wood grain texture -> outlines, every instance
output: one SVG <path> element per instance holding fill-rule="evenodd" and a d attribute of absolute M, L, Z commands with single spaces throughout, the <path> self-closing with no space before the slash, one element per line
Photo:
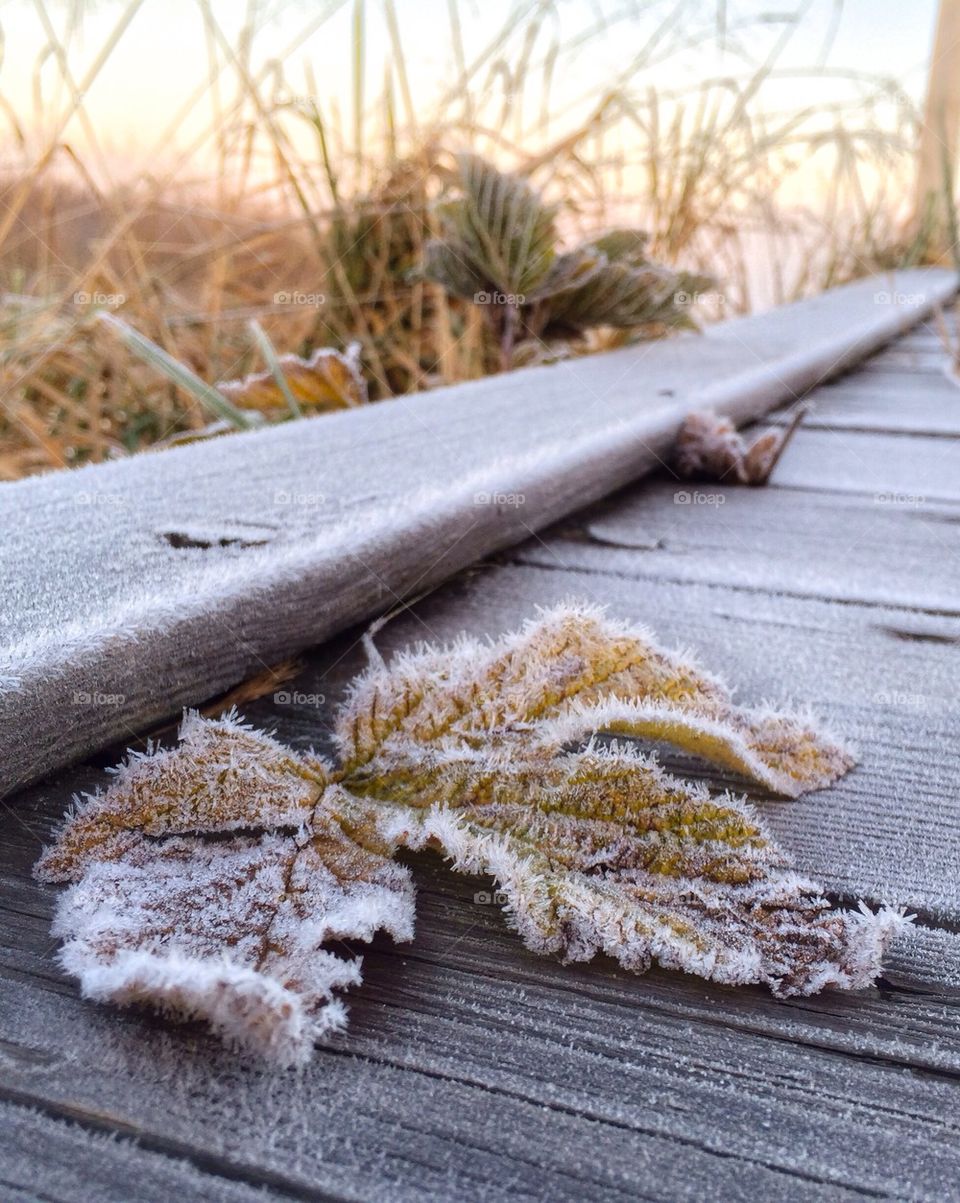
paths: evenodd
<path fill-rule="evenodd" d="M 214 1203 L 256 1203 L 264 1198 L 258 1186 L 203 1172 L 189 1161 L 170 1157 L 170 1148 L 160 1155 L 125 1137 L 117 1137 L 114 1128 L 106 1124 L 97 1129 L 86 1115 L 79 1122 L 65 1120 L 36 1111 L 31 1097 L 29 1109 L 0 1101 L 0 1194 L 6 1203 L 50 1203 L 68 1198 L 73 1203 L 129 1203 L 134 1197 L 138 1203 L 168 1203 L 173 1198 L 201 1199 Z"/>
<path fill-rule="evenodd" d="M 774 593 L 875 606 L 901 607 L 947 618 L 960 615 L 960 561 L 955 557 L 960 535 L 960 505 L 928 502 L 919 494 L 884 488 L 863 496 L 814 490 L 770 488 L 761 494 L 741 487 L 659 480 L 622 498 L 614 508 L 582 514 L 571 533 L 548 532 L 516 553 L 519 560 L 559 571 L 615 574 L 629 580 L 721 583 L 758 594 Z"/>
<path fill-rule="evenodd" d="M 806 430 L 822 429 L 868 433 L 955 437 L 960 435 L 960 385 L 945 379 L 926 382 L 918 388 L 916 380 L 906 387 L 901 383 L 892 383 L 884 376 L 874 383 L 855 373 L 816 390 L 816 402 L 803 423 Z M 770 415 L 768 420 L 775 425 L 785 425 L 792 415 L 786 412 Z"/>
<path fill-rule="evenodd" d="M 176 711 L 437 582 L 657 466 L 667 455 L 685 413 L 709 405 L 741 422 L 851 366 L 956 291 L 953 273 L 930 270 L 849 285 L 787 309 L 725 323 L 702 335 L 666 340 L 242 435 L 0 486 L 0 515 L 5 533 L 0 562 L 0 794 Z M 896 304 L 877 299 L 888 288 Z"/>
<path fill-rule="evenodd" d="M 960 437 L 904 437 L 898 434 L 810 429 L 804 439 L 792 442 L 776 470 L 777 487 L 861 493 L 883 504 L 916 506 L 942 501 L 960 503 Z M 959 390 L 956 403 L 960 409 Z"/>

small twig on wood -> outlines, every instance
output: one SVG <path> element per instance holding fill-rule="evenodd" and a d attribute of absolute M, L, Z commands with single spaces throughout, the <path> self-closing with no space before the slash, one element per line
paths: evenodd
<path fill-rule="evenodd" d="M 778 437 L 777 444 L 766 464 L 763 474 L 745 482 L 754 485 L 762 485 L 767 483 L 771 475 L 803 420 L 812 412 L 813 405 L 806 402 L 798 406 L 785 430 Z"/>
<path fill-rule="evenodd" d="M 374 642 L 374 636 L 396 617 L 434 592 L 436 585 L 409 599 L 402 599 L 398 605 L 381 615 L 368 626 L 362 637 L 361 641 L 370 666 L 384 668 L 385 664 L 382 655 Z"/>
<path fill-rule="evenodd" d="M 934 319 L 941 342 L 948 357 L 948 361 L 944 368 L 944 374 L 954 384 L 960 385 L 960 340 L 955 341 L 946 322 L 942 308 L 938 305 L 934 311 Z M 957 311 L 960 313 L 960 306 Z"/>
<path fill-rule="evenodd" d="M 233 708 L 275 692 L 279 687 L 296 677 L 304 668 L 303 662 L 295 658 L 291 658 L 267 667 L 254 676 L 243 681 L 225 693 L 200 708 L 200 713 L 205 717 L 215 717 L 229 711 Z"/>

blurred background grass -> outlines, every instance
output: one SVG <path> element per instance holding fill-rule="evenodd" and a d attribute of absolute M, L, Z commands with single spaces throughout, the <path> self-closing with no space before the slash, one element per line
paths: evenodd
<path fill-rule="evenodd" d="M 211 416 L 197 395 L 137 356 L 96 313 L 112 311 L 207 383 L 266 367 L 250 322 L 257 322 L 279 354 L 358 343 L 370 400 L 481 376 L 497 367 L 481 312 L 419 275 L 425 241 L 438 233 L 437 207 L 451 185 L 455 152 L 469 148 L 522 175 L 560 207 L 559 233 L 572 242 L 624 224 L 647 229 L 653 258 L 719 280 L 699 310 L 704 321 L 794 299 L 866 273 L 918 260 L 925 241 L 907 204 L 920 122 L 917 91 L 904 85 L 905 69 L 883 75 L 862 62 L 837 64 L 831 51 L 846 5 L 805 0 L 778 8 L 731 0 L 586 3 L 582 0 L 329 0 L 319 3 L 123 0 L 90 4 L 17 0 L 4 10 L 0 97 L 3 157 L 0 175 L 0 479 L 126 454 L 205 427 Z M 159 10 L 171 39 L 156 50 L 177 103 L 150 110 L 135 83 L 152 68 L 149 35 Z M 600 330 L 585 349 L 601 348 L 629 336 Z M 117 137 L 127 107 L 136 127 L 125 148 Z"/>

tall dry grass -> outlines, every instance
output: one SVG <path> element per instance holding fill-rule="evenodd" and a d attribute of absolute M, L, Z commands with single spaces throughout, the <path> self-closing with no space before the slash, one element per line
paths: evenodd
<path fill-rule="evenodd" d="M 405 39 L 404 6 L 391 0 L 351 0 L 350 9 L 351 96 L 345 106 L 328 101 L 315 78 L 292 78 L 294 54 L 343 16 L 347 0 L 301 10 L 303 25 L 287 52 L 263 62 L 255 51 L 270 14 L 257 7 L 239 39 L 226 36 L 221 4 L 196 0 L 209 68 L 157 139 L 152 174 L 118 180 L 85 100 L 145 0 L 117 3 L 113 27 L 85 73 L 73 65 L 83 8 L 35 0 L 47 41 L 41 70 L 56 71 L 62 102 L 41 133 L 0 94 L 7 129 L 0 195 L 0 479 L 127 453 L 206 426 L 212 417 L 200 398 L 133 354 L 95 314 L 108 308 L 208 383 L 265 366 L 249 323 L 254 318 L 280 353 L 359 342 L 371 399 L 480 376 L 496 366 L 479 313 L 418 274 L 424 243 L 437 231 L 436 208 L 450 178 L 452 150 L 470 147 L 523 174 L 563 205 L 565 229 L 573 238 L 625 223 L 649 229 L 653 256 L 723 280 L 713 311 L 728 314 L 753 307 L 758 278 L 779 302 L 915 257 L 919 243 L 903 234 L 899 200 L 915 142 L 918 114 L 895 82 L 842 72 L 845 95 L 833 102 L 775 103 L 787 79 L 803 97 L 823 68 L 786 71 L 782 57 L 810 7 L 801 1 L 772 26 L 767 18 L 721 19 L 727 6 L 643 2 L 578 9 L 579 22 L 567 23 L 564 0 L 516 0 L 478 46 L 462 0 L 447 0 L 448 79 L 438 79 L 429 104 L 419 100 Z M 623 45 L 637 45 L 612 78 L 577 96 L 560 86 L 570 62 L 611 30 Z M 664 64 L 683 63 L 720 38 L 724 47 L 724 74 L 674 87 L 662 86 Z M 373 87 L 368 51 L 375 22 L 391 46 L 384 78 Z M 833 184 L 821 196 L 795 196 L 812 159 L 827 165 Z M 211 97 L 214 118 L 189 145 L 176 139 L 183 120 Z M 82 154 L 66 137 L 71 130 L 83 133 Z"/>

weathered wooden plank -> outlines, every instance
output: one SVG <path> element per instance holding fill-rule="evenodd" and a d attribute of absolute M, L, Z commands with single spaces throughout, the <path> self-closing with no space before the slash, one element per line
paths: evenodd
<path fill-rule="evenodd" d="M 256 433 L 2 486 L 0 500 L 4 531 L 0 625 L 0 793 L 231 684 L 295 649 L 310 645 L 518 539 L 654 467 L 668 451 L 684 413 L 709 404 L 740 422 L 848 367 L 955 291 L 952 272 L 908 272 L 890 283 L 894 303 L 878 302 L 876 281 L 863 281 L 781 311 L 716 326 L 696 342 L 681 338 L 515 374 Z"/>
<path fill-rule="evenodd" d="M 191 1144 L 234 1174 L 254 1163 L 293 1197 L 432 1199 L 482 1196 L 493 1199 L 695 1199 L 712 1186 L 730 1200 L 762 1197 L 801 1199 L 820 1179 L 829 1157 L 821 1147 L 815 1171 L 797 1165 L 818 1134 L 818 1124 L 802 1123 L 795 1153 L 780 1156 L 787 1165 L 767 1165 L 749 1134 L 749 1123 L 794 1122 L 803 1115 L 797 1104 L 783 1113 L 763 1100 L 736 1110 L 744 1131 L 729 1153 L 724 1131 L 697 1119 L 681 1131 L 665 1117 L 667 1099 L 684 1075 L 674 1047 L 656 1058 L 669 1074 L 665 1082 L 652 1065 L 622 1067 L 618 1097 L 604 1099 L 623 1048 L 612 1040 L 576 1034 L 586 1047 L 571 1056 L 556 1041 L 556 1033 L 528 1048 L 497 1034 L 517 1022 L 516 1004 L 493 1015 L 490 1004 L 507 1001 L 503 993 L 470 1005 L 467 995 L 479 983 L 436 979 L 430 984 L 455 1002 L 454 1014 L 445 1021 L 410 1013 L 404 1030 L 393 1023 L 395 1007 L 372 1003 L 374 1029 L 351 1050 L 320 1052 L 311 1071 L 279 1081 L 232 1066 L 200 1036 L 163 1039 L 140 1024 L 91 1027 L 59 998 L 42 1009 L 48 1021 L 70 1023 L 85 1045 L 72 1059 L 73 1081 L 51 1072 L 20 1088 L 35 1090 L 52 1112 L 66 1094 L 75 1108 L 106 1109 L 151 1132 L 154 1147 L 167 1140 L 178 1151 Z M 917 1140 L 927 1165 L 899 1172 L 926 1180 L 927 1192 L 953 1168 L 952 1157 L 931 1155 L 942 1125 L 926 1113 L 897 1134 Z M 678 1110 L 698 1103 L 731 1109 L 733 1060 L 727 1049 L 724 1090 L 675 1104 Z M 550 1090 L 541 1073 L 547 1056 L 554 1073 L 575 1083 L 572 1097 Z M 846 1182 L 863 1173 L 859 1164 L 828 1169 L 842 1198 Z M 868 1106 L 854 1121 L 864 1131 L 877 1108 Z M 543 1005 L 569 1007 L 569 999 L 547 996 Z M 890 1159 L 869 1172 L 875 1182 L 890 1167 Z M 103 1055 L 98 1066 L 90 1042 L 96 1040 Z M 599 1078 L 590 1070 L 597 1063 L 610 1066 Z M 656 1086 L 656 1107 L 642 1097 Z M 411 999 L 402 989 L 395 997 L 407 1007 Z M 621 1035 L 626 1014 L 619 1014 L 616 1027 Z M 930 1102 L 945 1104 L 934 1088 Z M 869 1140 L 876 1147 L 890 1131 Z M 613 1016 L 601 1008 L 608 1030 Z"/>
<path fill-rule="evenodd" d="M 4 1089 L 40 1103 L 51 1114 L 85 1114 L 146 1135 L 153 1150 L 206 1159 L 204 1169 L 270 1181 L 272 1188 L 294 1196 L 309 1189 L 335 1197 L 422 1199 L 483 1192 L 490 1198 L 809 1198 L 812 1191 L 938 1199 L 958 1169 L 959 1000 L 895 990 L 779 1003 L 759 991 L 723 989 L 658 971 L 638 979 L 606 963 L 567 968 L 525 954 L 491 908 L 471 903 L 474 886 L 418 856 L 419 937 L 408 949 L 379 941 L 366 957 L 365 984 L 352 1003 L 352 1024 L 303 1075 L 263 1073 L 238 1063 L 199 1032 L 83 1004 L 34 978 L 0 976 L 0 1009 L 9 1016 L 8 1046 L 17 1051 L 3 1074 Z"/>
<path fill-rule="evenodd" d="M 887 373 L 894 375 L 908 374 L 919 379 L 944 377 L 949 364 L 949 355 L 945 348 L 928 344 L 908 344 L 902 345 L 898 343 L 879 352 L 875 361 L 868 366 L 868 374 L 872 376 Z"/>
<path fill-rule="evenodd" d="M 960 387 L 946 380 L 923 383 L 921 387 L 906 384 L 899 378 L 893 382 L 854 374 L 816 389 L 813 408 L 804 421 L 804 431 L 823 429 L 880 433 L 955 437 L 960 435 Z M 767 420 L 772 424 L 784 425 L 792 419 L 789 410 L 772 414 Z"/>
<path fill-rule="evenodd" d="M 771 487 L 761 492 L 743 487 L 658 480 L 624 496 L 615 507 L 581 515 L 571 536 L 550 532 L 517 553 L 523 561 L 559 570 L 616 574 L 638 581 L 663 580 L 722 583 L 759 594 L 780 593 L 869 605 L 911 608 L 946 617 L 960 615 L 960 564 L 957 559 L 959 508 L 953 503 L 925 503 L 921 494 L 892 488 L 880 479 L 876 495 Z"/>
<path fill-rule="evenodd" d="M 811 428 L 794 438 L 775 471 L 775 484 L 779 487 L 865 493 L 885 504 L 917 505 L 939 501 L 960 502 L 960 438 L 914 436 Z M 959 391 L 956 403 L 960 410 Z"/>
<path fill-rule="evenodd" d="M 918 323 L 913 329 L 897 340 L 898 349 L 922 352 L 931 356 L 939 354 L 945 359 L 949 358 L 950 353 L 944 341 L 944 337 L 938 324 L 934 318 L 927 318 Z M 955 314 L 947 314 L 945 318 L 948 339 L 956 345 L 958 326 Z"/>
<path fill-rule="evenodd" d="M 0 1100 L 0 1194 L 6 1203 L 127 1203 L 134 1197 L 138 1203 L 170 1203 L 170 1199 L 203 1200 L 215 1203 L 265 1203 L 267 1199 L 289 1197 L 198 1170 L 188 1162 L 151 1151 L 128 1140 L 116 1137 L 108 1125 L 92 1129 Z"/>
<path fill-rule="evenodd" d="M 896 943 L 885 972 L 885 977 L 893 982 L 905 984 L 910 988 L 930 986 L 937 990 L 949 989 L 960 991 L 960 933 L 915 924 Z"/>
<path fill-rule="evenodd" d="M 949 336 L 955 338 L 958 325 L 956 303 L 942 308 L 938 314 L 933 314 L 919 322 L 898 341 L 903 341 L 905 345 L 922 345 L 931 348 L 943 347 L 943 327 L 947 330 Z"/>

